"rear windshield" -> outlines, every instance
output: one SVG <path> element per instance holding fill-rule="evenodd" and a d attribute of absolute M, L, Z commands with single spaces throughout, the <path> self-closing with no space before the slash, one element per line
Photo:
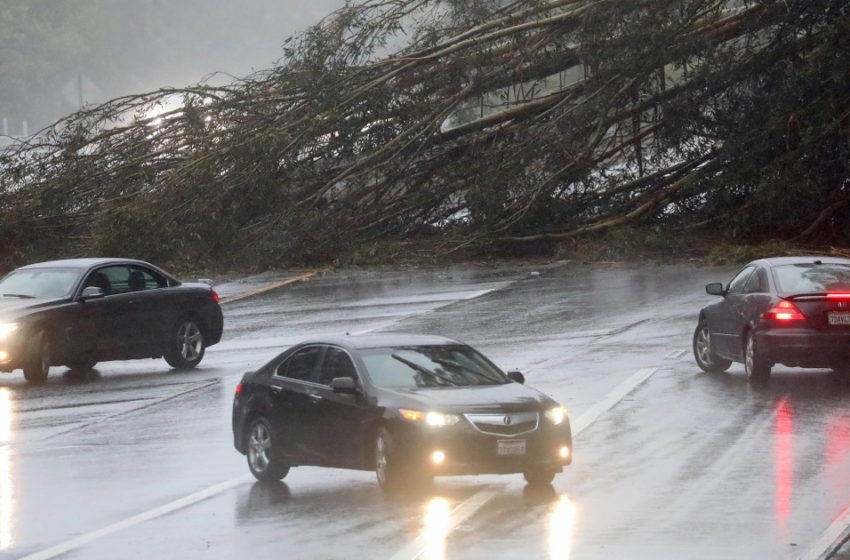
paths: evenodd
<path fill-rule="evenodd" d="M 834 264 L 795 264 L 773 267 L 773 275 L 779 292 L 786 293 L 800 294 L 833 292 L 837 291 L 844 292 L 850 292 L 850 265 Z"/>
<path fill-rule="evenodd" d="M 13 271 L 0 281 L 0 297 L 15 298 L 58 298 L 68 296 L 81 275 L 82 271 L 78 269 L 52 268 L 36 268 Z"/>
<path fill-rule="evenodd" d="M 408 347 L 381 348 L 364 350 L 360 354 L 365 364 L 371 382 L 378 387 L 398 388 L 443 387 L 504 384 L 510 382 L 509 378 L 479 353 L 469 347 L 461 346 L 417 346 Z"/>

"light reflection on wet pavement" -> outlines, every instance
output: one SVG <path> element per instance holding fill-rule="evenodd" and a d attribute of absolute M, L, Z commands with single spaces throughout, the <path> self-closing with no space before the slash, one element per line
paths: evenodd
<path fill-rule="evenodd" d="M 850 380 L 832 372 L 777 368 L 768 387 L 750 388 L 739 365 L 720 375 L 702 374 L 693 362 L 689 346 L 699 307 L 710 300 L 703 288 L 709 281 L 727 281 L 734 271 L 683 266 L 631 267 L 563 264 L 544 268 L 531 265 L 509 269 L 464 268 L 403 272 L 331 274 L 227 305 L 225 342 L 210 349 L 200 370 L 173 374 L 161 360 L 100 364 L 96 373 L 82 379 L 56 370 L 44 387 L 26 387 L 20 373 L 0 378 L 0 558 L 20 558 L 154 509 L 247 473 L 244 458 L 233 450 L 230 423 L 231 394 L 241 372 L 255 368 L 301 338 L 317 334 L 377 330 L 433 332 L 459 338 L 481 349 L 504 369 L 520 368 L 533 385 L 565 404 L 574 420 L 641 368 L 658 371 L 576 437 L 575 462 L 546 489 L 528 488 L 519 475 L 441 478 L 419 495 L 382 496 L 372 473 L 297 467 L 278 485 L 243 482 L 189 506 L 103 536 L 62 556 L 70 558 L 414 558 L 799 558 L 850 502 Z"/>

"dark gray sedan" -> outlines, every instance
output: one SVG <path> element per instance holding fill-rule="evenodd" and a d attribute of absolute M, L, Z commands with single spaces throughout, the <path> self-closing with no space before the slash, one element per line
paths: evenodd
<path fill-rule="evenodd" d="M 522 473 L 530 484 L 548 484 L 572 459 L 571 427 L 565 408 L 545 395 L 524 385 L 520 372 L 505 373 L 473 348 L 459 342 L 438 336 L 377 334 L 360 336 L 331 337 L 307 341 L 286 351 L 255 372 L 246 374 L 237 388 L 232 412 L 235 449 L 247 455 L 249 469 L 259 481 L 281 480 L 293 466 L 310 465 L 375 471 L 381 488 L 391 489 L 444 475 Z"/>
<path fill-rule="evenodd" d="M 794 367 L 850 369 L 850 259 L 818 257 L 781 257 L 754 261 L 746 265 L 725 287 L 720 282 L 706 285 L 707 293 L 720 296 L 721 300 L 702 309 L 693 338 L 694 353 L 698 366 L 705 371 L 725 371 L 733 362 L 743 362 L 748 379 L 752 382 L 763 382 L 769 378 L 772 367 L 778 363 Z"/>
<path fill-rule="evenodd" d="M 182 283 L 158 267 L 142 261 L 126 259 L 68 259 L 34 264 L 14 270 L 0 280 L 0 371 L 9 372 L 21 368 L 28 382 L 39 383 L 45 380 L 51 367 L 63 365 L 79 370 L 87 370 L 102 361 L 164 357 L 173 368 L 192 368 L 200 363 L 207 347 L 219 342 L 224 325 L 217 293 L 206 283 Z"/>

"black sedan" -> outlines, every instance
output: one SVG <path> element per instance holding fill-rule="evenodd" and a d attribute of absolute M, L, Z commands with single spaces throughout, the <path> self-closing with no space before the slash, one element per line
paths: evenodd
<path fill-rule="evenodd" d="M 782 257 L 754 261 L 745 266 L 726 287 L 719 283 L 708 284 L 705 289 L 709 294 L 721 296 L 721 300 L 701 310 L 693 339 L 693 347 L 697 364 L 705 371 L 725 371 L 733 362 L 743 362 L 750 382 L 765 382 L 769 377 L 773 366 L 778 363 L 788 366 L 845 370 L 850 369 L 850 259 L 815 257 Z"/>
<path fill-rule="evenodd" d="M 182 283 L 159 268 L 141 261 L 125 259 L 70 259 L 33 264 L 14 270 L 0 280 L 0 371 L 7 373 L 20 368 L 28 382 L 39 383 L 46 379 L 51 366 L 65 366 L 84 371 L 101 361 L 164 357 L 173 368 L 194 368 L 203 358 L 206 347 L 218 343 L 221 337 L 223 320 L 216 292 L 207 284 Z"/>
<path fill-rule="evenodd" d="M 572 459 L 571 429 L 566 410 L 544 394 L 522 385 L 524 377 L 518 371 L 506 374 L 470 346 L 443 337 L 383 334 L 318 339 L 296 345 L 253 372 L 245 374 L 236 391 L 233 407 L 234 447 L 247 457 L 249 469 L 259 481 L 281 480 L 292 467 L 307 465 L 376 471 L 378 483 L 385 490 L 428 480 L 436 475 L 522 473 L 530 484 L 548 484 Z"/>

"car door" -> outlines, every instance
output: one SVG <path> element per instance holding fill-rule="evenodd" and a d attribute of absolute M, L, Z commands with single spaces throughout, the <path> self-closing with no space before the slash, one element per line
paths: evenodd
<path fill-rule="evenodd" d="M 727 288 L 727 292 L 722 301 L 718 303 L 713 314 L 713 324 L 712 341 L 716 346 L 716 350 L 719 354 L 737 358 L 742 358 L 741 335 L 746 319 L 746 312 L 748 305 L 747 299 L 744 294 L 747 282 L 756 270 L 756 265 L 749 265 L 740 271 L 730 282 Z"/>
<path fill-rule="evenodd" d="M 322 345 L 309 345 L 295 351 L 281 363 L 269 381 L 269 389 L 271 393 L 273 411 L 271 420 L 274 432 L 288 461 L 294 464 L 317 464 L 310 449 L 314 431 L 317 398 L 316 393 L 316 382 L 317 370 L 323 349 Z"/>
<path fill-rule="evenodd" d="M 118 328 L 120 315 L 119 302 L 112 298 L 112 289 L 110 280 L 99 268 L 88 272 L 77 290 L 73 307 L 69 309 L 65 331 L 70 348 L 68 348 L 70 356 L 93 355 L 99 360 L 111 359 L 116 355 L 116 350 L 122 342 Z M 104 297 L 85 300 L 80 299 L 83 290 L 88 287 L 97 287 L 103 289 Z"/>
<path fill-rule="evenodd" d="M 324 465 L 342 467 L 362 467 L 363 457 L 362 452 L 369 426 L 379 414 L 375 406 L 370 406 L 363 394 L 346 394 L 334 392 L 330 385 L 335 378 L 345 377 L 353 379 L 361 391 L 364 386 L 351 356 L 345 349 L 335 346 L 327 346 L 320 366 L 316 394 L 320 398 L 316 403 L 316 412 L 314 430 L 314 438 L 311 443 L 311 451 Z"/>
<path fill-rule="evenodd" d="M 113 329 L 114 347 L 118 357 L 132 357 L 148 354 L 156 339 L 159 311 L 154 303 L 153 290 L 135 289 L 131 288 L 131 278 L 137 271 L 137 267 L 126 264 L 105 266 L 97 270 L 109 280 L 109 291 L 103 301 L 105 305 L 105 322 Z"/>

